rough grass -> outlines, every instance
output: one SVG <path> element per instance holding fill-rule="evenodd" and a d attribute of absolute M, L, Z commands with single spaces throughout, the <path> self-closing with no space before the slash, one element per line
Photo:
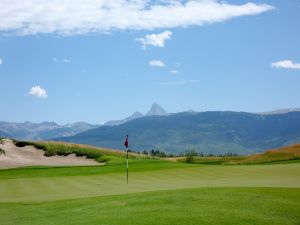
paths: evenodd
<path fill-rule="evenodd" d="M 13 140 L 17 147 L 23 147 L 27 145 L 31 145 L 35 147 L 44 151 L 44 155 L 47 156 L 61 155 L 64 156 L 71 154 L 76 154 L 76 156 L 85 156 L 88 158 L 94 159 L 99 162 L 104 162 L 114 164 L 122 161 L 126 155 L 125 151 L 107 149 L 105 148 L 99 148 L 91 146 L 85 145 L 68 143 L 60 142 L 35 142 L 23 141 L 19 141 Z M 140 158 L 144 156 L 132 153 L 128 153 L 130 158 Z"/>
<path fill-rule="evenodd" d="M 198 156 L 193 157 L 190 161 L 190 163 L 200 164 L 229 165 L 253 164 L 279 163 L 282 162 L 296 162 L 300 161 L 300 144 L 296 144 L 298 145 L 293 145 L 273 150 L 269 150 L 263 153 L 246 156 L 223 157 L 196 157 Z M 181 158 L 177 161 L 184 162 L 185 162 L 186 158 Z"/>
<path fill-rule="evenodd" d="M 247 163 L 247 162 L 262 163 L 276 162 L 285 161 L 296 160 L 300 160 L 300 144 L 295 145 L 289 146 L 274 150 L 269 150 L 264 153 L 260 154 L 251 155 L 247 157 L 244 161 Z"/>

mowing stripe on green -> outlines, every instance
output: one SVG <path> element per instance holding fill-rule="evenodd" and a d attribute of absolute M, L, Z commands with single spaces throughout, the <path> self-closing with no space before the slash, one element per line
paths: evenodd
<path fill-rule="evenodd" d="M 120 172 L 105 174 L 82 176 L 39 177 L 33 178 L 0 179 L 0 202 L 20 202 L 51 201 L 78 198 L 122 194 L 162 190 L 203 187 L 295 187 L 300 187 L 300 163 L 294 164 L 251 165 L 233 166 L 196 166 L 184 168 L 166 169 L 160 169 L 137 172 L 139 171 L 131 172 L 129 176 L 129 185 L 126 184 L 126 174 Z"/>

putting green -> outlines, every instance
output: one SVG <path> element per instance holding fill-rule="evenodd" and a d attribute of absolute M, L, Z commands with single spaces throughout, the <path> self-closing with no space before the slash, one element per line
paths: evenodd
<path fill-rule="evenodd" d="M 201 165 L 195 165 L 191 166 L 182 164 L 170 163 L 166 166 L 158 167 L 152 170 L 146 162 L 144 166 L 150 168 L 138 170 L 133 164 L 129 177 L 129 185 L 126 184 L 125 170 L 118 170 L 107 173 L 92 174 L 82 175 L 78 174 L 65 176 L 64 173 L 48 176 L 47 169 L 44 169 L 45 174 L 35 177 L 33 172 L 32 177 L 21 176 L 5 176 L 5 173 L 11 173 L 11 170 L 1 171 L 2 178 L 0 180 L 0 202 L 39 202 L 102 196 L 154 191 L 182 189 L 187 188 L 212 187 L 287 187 L 300 188 L 300 164 L 296 163 L 261 165 L 247 165 L 231 166 L 209 165 L 205 166 Z M 25 173 L 21 169 L 14 173 Z M 138 165 L 142 168 L 144 165 Z"/>

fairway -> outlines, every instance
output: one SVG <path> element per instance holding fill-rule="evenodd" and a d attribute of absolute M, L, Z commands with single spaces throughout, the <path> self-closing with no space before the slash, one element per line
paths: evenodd
<path fill-rule="evenodd" d="M 300 163 L 271 164 L 263 165 L 194 165 L 161 161 L 157 160 L 130 164 L 129 185 L 126 184 L 124 165 L 105 166 L 49 168 L 45 167 L 13 169 L 0 171 L 0 201 L 1 225 L 12 224 L 135 224 L 254 224 L 300 224 Z"/>

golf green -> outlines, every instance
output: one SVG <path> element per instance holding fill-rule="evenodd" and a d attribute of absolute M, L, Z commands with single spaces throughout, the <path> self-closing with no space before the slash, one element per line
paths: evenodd
<path fill-rule="evenodd" d="M 300 223 L 300 163 L 295 163 L 260 165 L 238 165 L 232 166 L 210 165 L 191 165 L 167 162 L 149 163 L 130 164 L 129 184 L 126 184 L 126 175 L 123 165 L 104 167 L 26 168 L 0 171 L 0 209 L 1 217 L 0 224 L 157 224 L 292 224 L 296 225 Z"/>

